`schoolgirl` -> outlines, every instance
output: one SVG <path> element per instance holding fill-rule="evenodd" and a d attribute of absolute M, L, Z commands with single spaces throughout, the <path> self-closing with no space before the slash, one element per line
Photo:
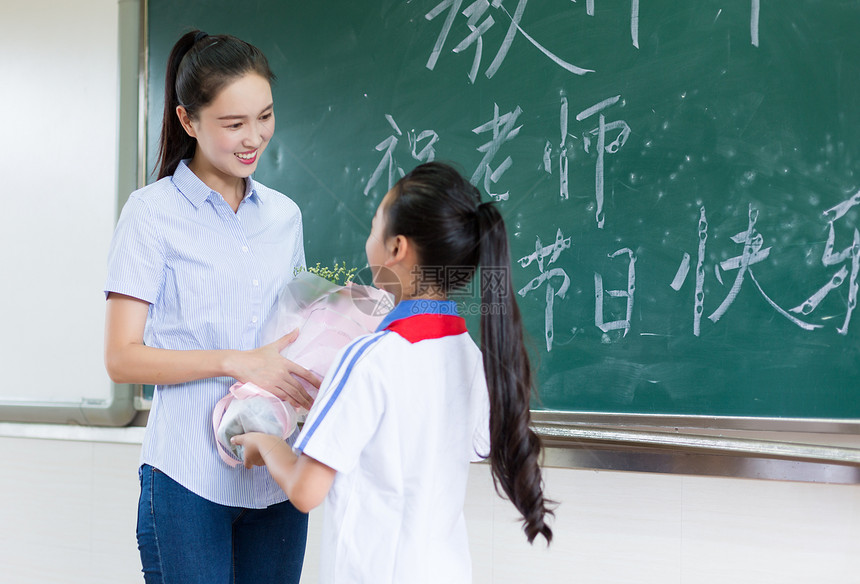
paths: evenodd
<path fill-rule="evenodd" d="M 308 510 L 326 500 L 321 567 L 323 583 L 471 582 L 471 568 L 463 511 L 469 463 L 488 456 L 496 485 L 522 514 L 525 534 L 530 543 L 540 534 L 549 542 L 553 534 L 547 522 L 551 505 L 544 497 L 539 463 L 540 441 L 529 426 L 529 406 L 532 384 L 519 313 L 513 294 L 507 236 L 503 220 L 492 203 L 481 203 L 478 190 L 449 165 L 427 162 L 403 177 L 380 203 L 365 250 L 377 285 L 394 293 L 397 304 L 375 334 L 362 337 L 343 350 L 330 370 L 293 451 L 275 436 L 247 434 L 233 438 L 245 448 L 246 466 L 264 464 L 298 508 Z M 472 341 L 450 295 L 477 273 L 481 268 L 481 350 Z"/>
<path fill-rule="evenodd" d="M 141 487 L 137 535 L 146 582 L 171 583 L 298 582 L 305 550 L 307 515 L 295 509 L 264 469 L 231 469 L 217 457 L 210 412 L 234 381 L 253 382 L 297 406 L 309 407 L 313 403 L 294 375 L 319 385 L 313 374 L 280 356 L 279 351 L 296 337 L 290 335 L 260 348 L 260 329 L 279 292 L 305 262 L 300 211 L 293 201 L 253 180 L 252 175 L 273 134 L 275 121 L 271 85 L 274 78 L 265 57 L 257 48 L 234 37 L 193 31 L 181 37 L 169 56 L 165 86 L 165 104 L 159 152 L 159 181 L 131 194 L 116 227 L 108 261 L 105 360 L 110 377 L 118 383 L 148 383 L 156 386 L 142 449 L 140 473 Z"/>

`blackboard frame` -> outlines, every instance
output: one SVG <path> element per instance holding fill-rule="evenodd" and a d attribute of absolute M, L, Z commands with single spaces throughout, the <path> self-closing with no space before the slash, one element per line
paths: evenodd
<path fill-rule="evenodd" d="M 647 413 L 581 411 L 571 410 L 552 410 L 536 408 L 532 413 L 537 424 L 566 425 L 573 429 L 584 427 L 593 427 L 610 435 L 608 428 L 635 426 L 639 427 L 670 428 L 730 429 L 756 431 L 810 432 L 824 433 L 860 434 L 860 419 L 787 417 L 769 416 L 695 415 Z M 147 162 L 147 146 L 150 142 L 147 136 L 147 121 L 149 117 L 146 95 L 149 68 L 148 63 L 141 71 L 142 110 L 140 162 L 143 176 Z M 150 26 L 149 19 L 148 0 L 143 0 L 142 9 L 145 29 Z M 142 41 L 145 45 L 142 54 L 144 58 L 149 55 L 148 34 L 144 34 Z"/>

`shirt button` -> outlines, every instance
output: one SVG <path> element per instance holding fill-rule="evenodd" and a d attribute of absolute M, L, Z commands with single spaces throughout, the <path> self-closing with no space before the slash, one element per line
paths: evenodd
<path fill-rule="evenodd" d="M 259 286 L 259 280 L 255 279 L 252 282 L 253 286 Z"/>
<path fill-rule="evenodd" d="M 249 249 L 248 246 L 242 246 L 241 250 L 246 253 L 250 250 Z"/>
<path fill-rule="evenodd" d="M 256 323 L 258 322 L 258 318 L 257 316 L 253 316 L 251 319 L 252 323 Z"/>

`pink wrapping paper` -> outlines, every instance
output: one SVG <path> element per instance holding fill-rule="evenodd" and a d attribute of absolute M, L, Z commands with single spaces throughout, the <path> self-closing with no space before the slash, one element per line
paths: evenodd
<path fill-rule="evenodd" d="M 261 344 L 268 344 L 298 328 L 299 334 L 296 340 L 281 352 L 282 356 L 302 366 L 323 379 L 338 352 L 358 336 L 374 332 L 384 317 L 394 306 L 392 294 L 370 286 L 349 284 L 340 286 L 309 272 L 301 272 L 282 291 L 271 314 L 262 327 Z M 275 396 L 251 383 L 238 383 L 230 388 L 230 393 L 218 402 L 213 412 L 213 423 L 219 455 L 231 467 L 242 463 L 230 453 L 229 445 L 222 442 L 225 438 L 225 429 L 221 427 L 225 412 L 233 401 L 248 399 L 266 400 L 271 411 L 270 420 L 277 419 L 281 425 L 281 437 L 287 438 L 296 427 L 296 421 L 307 413 L 303 408 L 297 412 L 290 404 L 278 400 Z M 304 380 L 297 377 L 310 396 L 315 398 L 318 390 Z M 246 427 L 243 431 L 265 431 L 272 433 L 271 428 Z"/>
<path fill-rule="evenodd" d="M 229 393 L 216 404 L 212 416 L 218 452 L 223 461 L 233 468 L 243 462 L 232 455 L 229 441 L 232 436 L 251 431 L 265 431 L 269 433 L 279 431 L 281 438 L 285 439 L 291 435 L 296 428 L 298 415 L 294 408 L 267 391 L 252 383 L 237 383 L 229 388 Z M 253 418 L 255 412 L 250 412 L 250 417 L 242 410 L 242 406 L 252 400 L 257 403 L 255 410 L 265 412 L 265 418 L 254 424 Z M 222 423 L 231 427 L 222 427 Z"/>
<path fill-rule="evenodd" d="M 322 379 L 332 363 L 337 352 L 358 336 L 374 332 L 384 317 L 393 307 L 393 296 L 389 293 L 370 286 L 349 284 L 340 286 L 309 272 L 302 272 L 284 288 L 272 313 L 262 328 L 262 344 L 269 344 L 298 327 L 299 331 L 298 339 L 281 352 L 284 357 L 306 368 Z M 306 391 L 315 398 L 318 390 L 304 380 L 299 379 Z"/>

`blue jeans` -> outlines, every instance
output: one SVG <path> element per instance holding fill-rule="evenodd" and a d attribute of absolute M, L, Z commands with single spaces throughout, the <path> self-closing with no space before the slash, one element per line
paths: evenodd
<path fill-rule="evenodd" d="M 140 470 L 141 492 L 138 513 L 137 537 L 146 584 L 290 584 L 299 582 L 306 544 L 308 515 L 300 512 L 288 501 L 262 509 L 247 509 L 224 506 L 209 501 L 191 492 L 160 471 L 148 465 L 143 465 Z"/>

